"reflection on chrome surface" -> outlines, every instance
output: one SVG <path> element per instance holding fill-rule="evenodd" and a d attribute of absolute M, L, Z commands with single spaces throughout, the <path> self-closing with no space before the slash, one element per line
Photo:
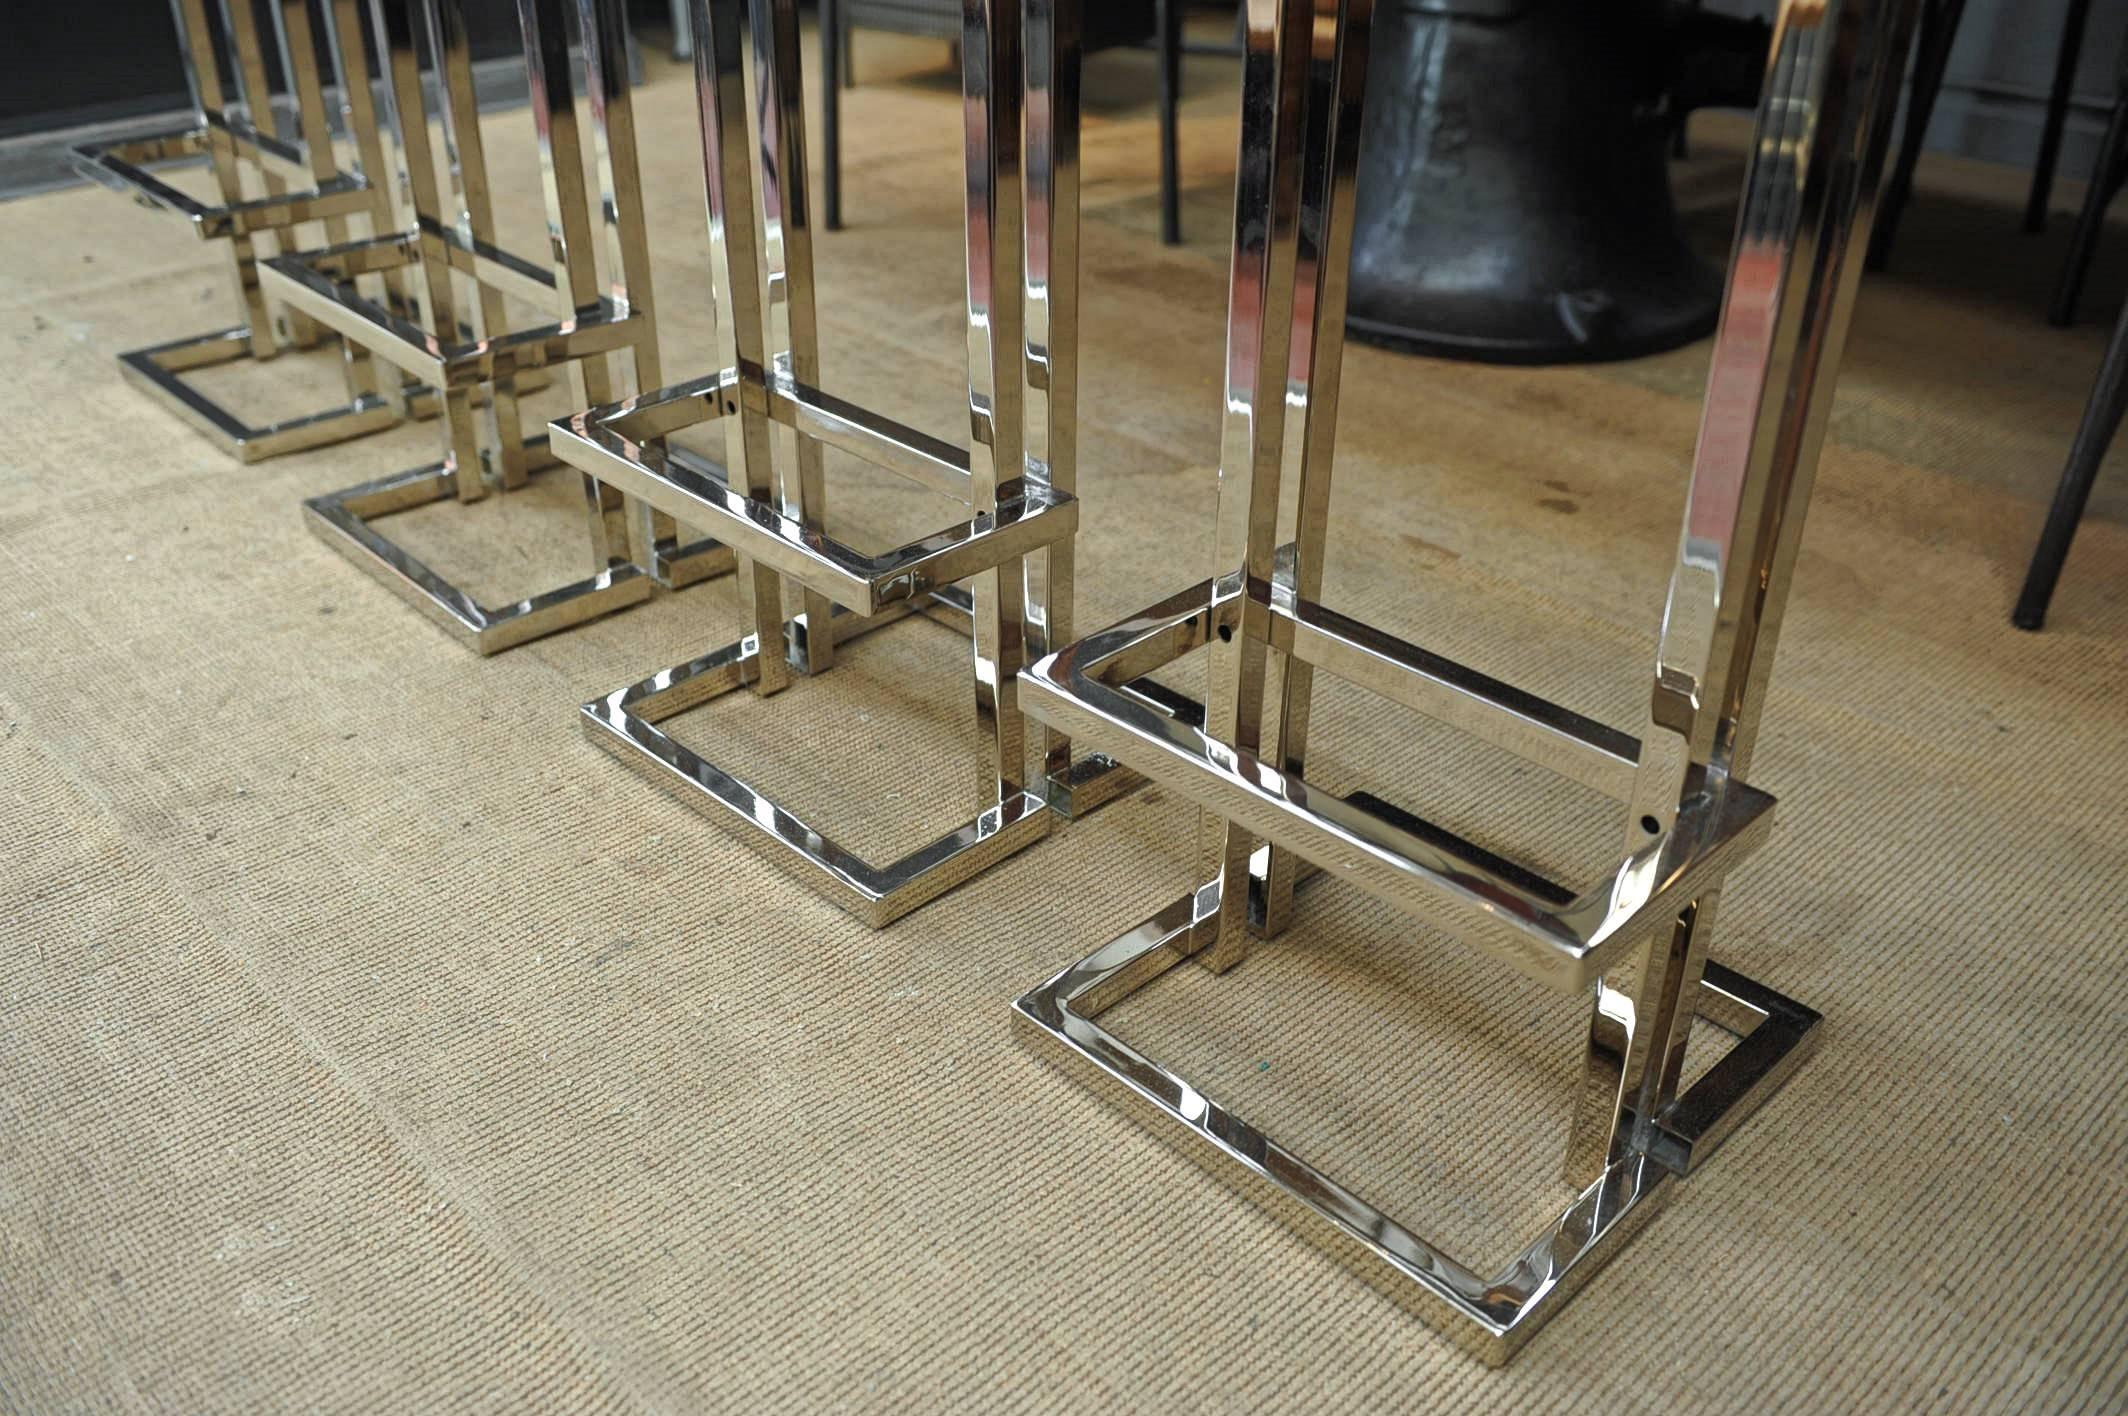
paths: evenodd
<path fill-rule="evenodd" d="M 1817 1014 L 1707 959 L 1706 944 L 1726 873 L 1767 838 L 1774 800 L 1744 781 L 1852 305 L 1913 13 L 1912 0 L 1783 0 L 1713 358 L 1683 532 L 1663 618 L 1649 714 L 1635 737 L 1343 616 L 1319 603 L 1351 234 L 1351 195 L 1370 0 L 1249 0 L 1214 576 L 1135 616 L 1037 659 L 1022 676 L 1027 710 L 1055 730 L 1200 804 L 1208 853 L 1201 888 L 1018 1000 L 1015 1017 L 1040 1052 L 1123 1099 L 1189 1153 L 1350 1257 L 1376 1283 L 1491 1362 L 1504 1361 L 1702 1159 L 1781 1084 L 1814 1043 Z M 1397 1223 L 1099 1024 L 1100 1013 L 1187 959 L 1223 972 L 1292 920 L 1298 886 L 1315 873 L 1338 875 L 1548 986 L 1597 994 L 1565 1171 L 1572 1202 L 1501 1274 L 1482 1277 Z M 1568 886 L 1363 792 L 1340 798 L 1306 782 L 1309 697 L 1317 667 L 1612 795 L 1623 808 L 1622 848 L 1614 871 L 1586 888 Z M 1143 677 L 1201 648 L 1209 674 L 1203 707 L 1148 692 Z M 1686 1043 L 1695 1018 L 1735 1033 L 1739 1041 L 1689 1088 L 1680 1087 Z M 1630 993 L 1610 985 L 1603 971 L 1637 963 Z M 1281 500 L 1295 508 L 1291 541 L 1279 544 Z"/>

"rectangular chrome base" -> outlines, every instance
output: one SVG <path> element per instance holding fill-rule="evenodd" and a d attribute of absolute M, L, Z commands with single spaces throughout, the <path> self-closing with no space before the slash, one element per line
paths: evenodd
<path fill-rule="evenodd" d="M 182 378 L 186 370 L 216 366 L 252 357 L 248 331 L 240 327 L 180 339 L 119 355 L 119 362 L 125 379 L 234 458 L 246 464 L 281 455 L 326 446 L 395 426 L 402 416 L 390 399 L 368 393 L 341 405 L 263 425 L 253 425 Z"/>
<path fill-rule="evenodd" d="M 657 726 L 660 722 L 758 679 L 760 646 L 754 635 L 582 705 L 579 719 L 585 735 L 610 754 L 706 816 L 761 832 L 770 859 L 825 899 L 877 929 L 978 874 L 1047 834 L 1052 813 L 1043 799 L 1025 791 L 991 807 L 895 861 L 877 866 L 848 850 L 741 779 L 678 743 Z M 870 617 L 835 609 L 835 642 L 842 645 L 915 612 L 935 616 L 965 630 L 968 611 L 965 597 L 952 588 L 938 595 L 900 602 Z M 784 624 L 788 643 L 802 646 L 808 623 L 802 614 Z M 802 648 L 790 657 L 804 663 Z"/>
<path fill-rule="evenodd" d="M 619 563 L 602 572 L 503 607 L 485 608 L 371 526 L 375 519 L 454 496 L 454 478 L 444 464 L 433 464 L 304 501 L 305 519 L 315 533 L 469 647 L 485 656 L 573 627 L 643 601 L 653 592 L 652 579 L 633 564 Z"/>
<path fill-rule="evenodd" d="M 1648 1150 L 1620 1159 L 1584 1190 L 1498 1275 L 1481 1276 L 1411 1231 L 1095 1021 L 1098 1015 L 1202 950 L 1217 919 L 1219 888 L 1216 882 L 1180 900 L 1016 1001 L 1013 1021 L 1032 1051 L 1068 1074 L 1126 1102 L 1141 1122 L 1215 1175 L 1236 1185 L 1305 1235 L 1329 1246 L 1381 1291 L 1491 1365 L 1502 1364 L 1653 1213 L 1672 1182 L 1698 1164 L 1787 1078 L 1816 1042 L 1818 1014 L 1712 962 L 1701 990 L 1700 1015 L 1741 1036 L 1740 1041 L 1677 1101 Z"/>

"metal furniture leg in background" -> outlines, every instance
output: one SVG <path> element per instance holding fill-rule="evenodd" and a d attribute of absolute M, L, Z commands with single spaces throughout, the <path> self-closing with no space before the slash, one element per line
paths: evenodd
<path fill-rule="evenodd" d="M 1184 0 L 1156 0 L 1156 51 L 1159 69 L 1159 126 L 1162 241 L 1169 245 L 1178 245 L 1182 242 L 1179 185 L 1178 117 Z"/>
<path fill-rule="evenodd" d="M 2041 630 L 2068 553 L 2102 462 L 2128 408 L 2128 306 L 2124 306 L 2110 341 L 2094 388 L 2088 401 L 2013 614 L 2013 624 L 2028 631 Z"/>
<path fill-rule="evenodd" d="M 1729 872 L 1769 837 L 1774 799 L 1744 782 L 1861 268 L 1913 16 L 1913 0 L 1781 0 L 1647 716 L 1636 738 L 1341 614 L 1319 600 L 1371 0 L 1250 0 L 1230 285 L 1225 410 L 1212 578 L 1035 661 L 1022 678 L 1031 715 L 1200 805 L 1209 857 L 1200 886 L 1017 1000 L 1014 1019 L 1038 1055 L 1102 1089 L 1187 1152 L 1356 1264 L 1376 1286 L 1489 1362 L 1505 1361 L 1799 1065 L 1816 1039 L 1816 1013 L 1706 958 L 1719 893 Z M 1177 967 L 1231 968 L 1297 913 L 1294 887 L 1310 873 L 1331 875 L 1544 985 L 1597 997 L 1560 1213 L 1501 1270 L 1481 1273 L 1401 1223 L 1124 1038 L 1102 1014 Z M 1307 782 L 1309 676 L 1320 669 L 1613 797 L 1625 821 L 1615 867 L 1579 889 L 1365 792 L 1340 795 Z M 1205 707 L 1149 692 L 1146 676 L 1202 648 L 1208 657 Z M 1688 1087 L 1682 1084 L 1686 1042 L 1698 1018 L 1739 1039 Z M 1281 503 L 1294 506 L 1292 539 L 1281 545 Z M 1630 990 L 1610 981 L 1630 962 L 1640 964 Z"/>
<path fill-rule="evenodd" d="M 593 476 L 681 520 L 710 527 L 733 548 L 749 630 L 740 640 L 583 705 L 579 722 L 593 742 L 708 815 L 757 838 L 773 862 L 873 927 L 884 925 L 1046 835 L 1052 822 L 1099 805 L 1126 779 L 1107 760 L 1077 756 L 1061 733 L 1031 745 L 1016 694 L 1026 649 L 1070 632 L 1076 407 L 1079 10 L 1077 0 L 1023 0 L 981 0 L 963 10 L 969 443 L 964 449 L 917 431 L 823 389 L 816 348 L 797 0 L 695 0 L 696 73 L 718 325 L 711 373 L 634 400 L 591 408 L 551 425 L 558 453 Z M 876 865 L 663 731 L 661 722 L 732 690 L 772 693 L 832 667 L 837 645 L 914 615 L 943 621 L 968 634 L 977 735 L 975 815 L 898 860 Z M 882 553 L 861 552 L 827 533 L 817 457 L 825 444 L 961 502 L 966 513 L 939 531 Z M 692 426 L 725 429 L 730 470 L 690 467 L 669 440 Z M 778 430 L 791 434 L 791 452 L 778 461 Z M 757 103 L 747 104 L 749 53 Z M 787 588 L 801 607 L 785 619 Z"/>
<path fill-rule="evenodd" d="M 1893 171 L 1886 182 L 1868 252 L 1867 267 L 1871 270 L 1885 269 L 1905 207 L 1911 198 L 1913 178 L 1940 93 L 1949 59 L 1964 12 L 1965 0 L 1921 0 L 1923 10 L 1916 41 L 1911 90 L 1902 138 Z"/>
<path fill-rule="evenodd" d="M 171 0 L 195 114 L 190 126 L 77 147 L 70 155 L 83 175 L 185 219 L 199 238 L 226 243 L 241 324 L 122 354 L 119 362 L 126 379 L 242 463 L 321 446 L 393 426 L 407 407 L 403 389 L 380 392 L 369 357 L 353 347 L 342 350 L 346 402 L 302 415 L 258 423 L 204 392 L 187 373 L 244 359 L 263 361 L 319 342 L 319 332 L 306 320 L 268 303 L 260 288 L 259 255 L 304 244 L 299 233 L 321 229 L 326 245 L 345 240 L 348 218 L 368 218 L 372 232 L 389 229 L 391 207 L 379 173 L 366 162 L 378 145 L 366 91 L 342 107 L 359 160 L 344 167 L 337 159 L 316 56 L 311 0 L 270 0 L 280 71 L 286 76 L 298 123 L 299 143 L 286 143 L 278 136 L 255 0 Z M 164 164 L 205 158 L 212 172 L 217 195 L 204 203 L 165 182 L 152 170 Z M 339 4 L 324 0 L 318 14 L 337 67 L 347 16 Z M 342 93 L 351 93 L 342 71 L 333 76 Z"/>
<path fill-rule="evenodd" d="M 438 392 L 443 461 L 306 501 L 306 520 L 320 536 L 468 646 L 487 655 L 645 600 L 658 580 L 675 585 L 729 567 L 730 553 L 711 542 L 682 548 L 673 527 L 607 487 L 585 483 L 590 574 L 510 604 L 487 607 L 384 536 L 375 523 L 394 512 L 449 498 L 468 503 L 519 486 L 554 463 L 543 436 L 526 438 L 517 399 L 523 379 L 566 365 L 582 401 L 616 396 L 609 358 L 627 355 L 634 389 L 654 387 L 659 369 L 619 0 L 520 0 L 519 9 L 543 179 L 550 260 L 545 267 L 496 247 L 463 0 L 372 0 L 375 41 L 399 153 L 404 227 L 372 238 L 277 257 L 262 268 L 265 286 L 276 297 Z M 569 52 L 570 27 L 585 51 L 596 194 L 587 187 Z M 377 273 L 402 282 L 411 294 L 404 309 L 372 299 L 362 287 Z M 550 322 L 510 328 L 505 297 L 547 308 Z M 431 94 L 444 132 L 447 167 L 440 171 L 429 140 Z M 610 267 L 602 290 L 594 228 L 604 227 Z"/>
<path fill-rule="evenodd" d="M 2024 223 L 2025 231 L 2036 234 L 2045 228 L 2054 177 L 2090 8 L 2090 0 L 2068 0 L 2042 136 L 2035 163 Z"/>
<path fill-rule="evenodd" d="M 840 0 L 819 0 L 819 35 L 822 81 L 822 105 L 823 219 L 826 230 L 834 231 L 842 228 L 841 199 L 840 106 L 847 55 L 844 39 L 844 20 Z"/>
<path fill-rule="evenodd" d="M 2049 312 L 2049 321 L 2060 328 L 2073 325 L 2084 284 L 2096 252 L 2108 208 L 2128 176 L 2128 43 L 2124 43 L 2116 74 L 2116 97 L 2058 281 Z"/>

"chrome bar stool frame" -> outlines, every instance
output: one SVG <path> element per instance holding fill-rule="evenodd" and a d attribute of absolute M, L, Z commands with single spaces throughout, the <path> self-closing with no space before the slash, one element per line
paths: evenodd
<path fill-rule="evenodd" d="M 557 463 L 543 434 L 526 437 L 517 397 L 545 369 L 566 364 L 578 403 L 605 403 L 617 396 L 609 356 L 627 355 L 637 390 L 658 385 L 658 353 L 621 0 L 520 0 L 518 7 L 539 144 L 552 265 L 549 270 L 496 247 L 463 0 L 372 0 L 371 10 L 398 154 L 405 226 L 388 234 L 276 258 L 264 267 L 264 283 L 279 299 L 439 393 L 444 461 L 305 501 L 306 518 L 317 533 L 477 652 L 491 654 L 642 602 L 659 582 L 673 587 L 730 569 L 730 553 L 712 541 L 681 544 L 676 526 L 588 477 L 584 484 L 593 565 L 591 575 L 506 606 L 485 607 L 381 534 L 372 523 L 391 513 L 451 497 L 468 503 L 488 495 L 490 476 L 507 493 Z M 598 191 L 587 190 L 571 72 L 568 26 L 572 18 L 583 47 Z M 438 178 L 419 50 L 425 45 L 434 77 L 448 166 L 448 188 Z M 371 298 L 362 281 L 379 273 L 412 286 L 412 309 Z M 552 322 L 508 330 L 506 296 L 553 310 Z M 594 224 L 610 248 L 607 291 L 599 291 Z"/>
<path fill-rule="evenodd" d="M 580 723 L 594 742 L 714 817 L 762 832 L 772 858 L 830 901 L 878 928 L 1047 834 L 1052 817 L 1083 814 L 1127 785 L 1105 758 L 1073 758 L 1068 739 L 1053 732 L 1030 744 L 1017 696 L 1024 657 L 1071 638 L 1076 455 L 1079 0 L 967 0 L 963 27 L 970 444 L 966 451 L 839 398 L 819 383 L 797 0 L 693 0 L 693 35 L 719 324 L 718 373 L 553 424 L 557 453 L 599 479 L 731 544 L 750 630 L 740 641 L 583 705 Z M 765 696 L 833 666 L 837 645 L 916 612 L 971 632 L 981 801 L 974 817 L 889 865 L 872 864 L 660 730 L 659 721 L 744 685 Z M 821 447 L 830 445 L 967 504 L 968 518 L 892 550 L 868 555 L 824 533 Z M 721 418 L 731 473 L 705 473 L 677 463 L 668 436 Z M 750 51 L 758 118 L 750 135 L 745 78 Z M 776 463 L 772 438 L 788 428 L 796 455 Z M 799 611 L 785 620 L 785 580 L 793 582 Z"/>
<path fill-rule="evenodd" d="M 125 353 L 119 363 L 128 381 L 243 463 L 322 446 L 393 426 L 415 406 L 408 388 L 380 389 L 367 351 L 342 344 L 346 404 L 266 424 L 254 424 L 183 377 L 188 371 L 315 347 L 326 337 L 311 321 L 264 300 L 258 269 L 260 258 L 300 246 L 299 229 L 317 223 L 328 245 L 346 240 L 348 219 L 367 219 L 372 232 L 390 229 L 390 195 L 370 178 L 382 169 L 375 111 L 367 83 L 347 84 L 343 56 L 348 35 L 362 54 L 355 0 L 268 0 L 278 53 L 296 113 L 299 142 L 282 141 L 278 129 L 254 0 L 171 0 L 194 114 L 189 126 L 75 147 L 70 157 L 83 176 L 185 219 L 200 239 L 226 241 L 242 324 Z M 343 166 L 337 154 L 313 41 L 323 32 L 354 160 Z M 199 201 L 149 170 L 168 163 L 203 160 L 213 172 L 217 200 Z"/>
<path fill-rule="evenodd" d="M 1859 276 L 1912 18 L 1913 0 L 1782 0 L 1645 728 L 1638 739 L 1348 618 L 1319 603 L 1370 0 L 1249 0 L 1215 577 L 1031 665 L 1022 682 L 1030 714 L 1200 804 L 1208 831 L 1207 883 L 1017 1000 L 1014 1020 L 1036 1054 L 1125 1102 L 1161 1136 L 1349 1258 L 1370 1281 L 1490 1363 L 1503 1362 L 1806 1057 L 1819 1015 L 1706 957 L 1722 879 L 1769 836 L 1774 799 L 1744 781 Z M 1101 1013 L 1188 959 L 1223 972 L 1292 920 L 1295 885 L 1315 870 L 1344 879 L 1545 985 L 1597 995 L 1565 1175 L 1575 1198 L 1502 1272 L 1476 1273 L 1102 1025 Z M 1626 806 L 1625 845 L 1616 871 L 1587 890 L 1572 889 L 1365 793 L 1335 797 L 1306 782 L 1310 691 L 1319 668 L 1612 795 Z M 1208 705 L 1200 717 L 1144 695 L 1132 681 L 1201 647 L 1210 653 Z M 1690 1087 L 1680 1087 L 1687 1038 L 1697 1017 L 1740 1038 Z M 1296 469 L 1292 540 L 1279 545 L 1280 481 Z M 1625 992 L 1607 974 L 1637 960 L 1637 982 Z M 1302 420 L 1292 458 L 1285 454 L 1288 412 Z"/>

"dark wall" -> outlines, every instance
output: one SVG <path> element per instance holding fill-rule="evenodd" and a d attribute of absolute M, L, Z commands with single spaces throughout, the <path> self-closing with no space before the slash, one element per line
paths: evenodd
<path fill-rule="evenodd" d="M 183 107 L 189 103 L 169 0 L 18 0 L 7 6 L 8 39 L 0 65 L 0 138 Z M 500 57 L 520 53 L 514 0 L 465 0 L 476 58 Z M 271 23 L 262 7 L 259 18 L 262 36 L 272 36 Z"/>

